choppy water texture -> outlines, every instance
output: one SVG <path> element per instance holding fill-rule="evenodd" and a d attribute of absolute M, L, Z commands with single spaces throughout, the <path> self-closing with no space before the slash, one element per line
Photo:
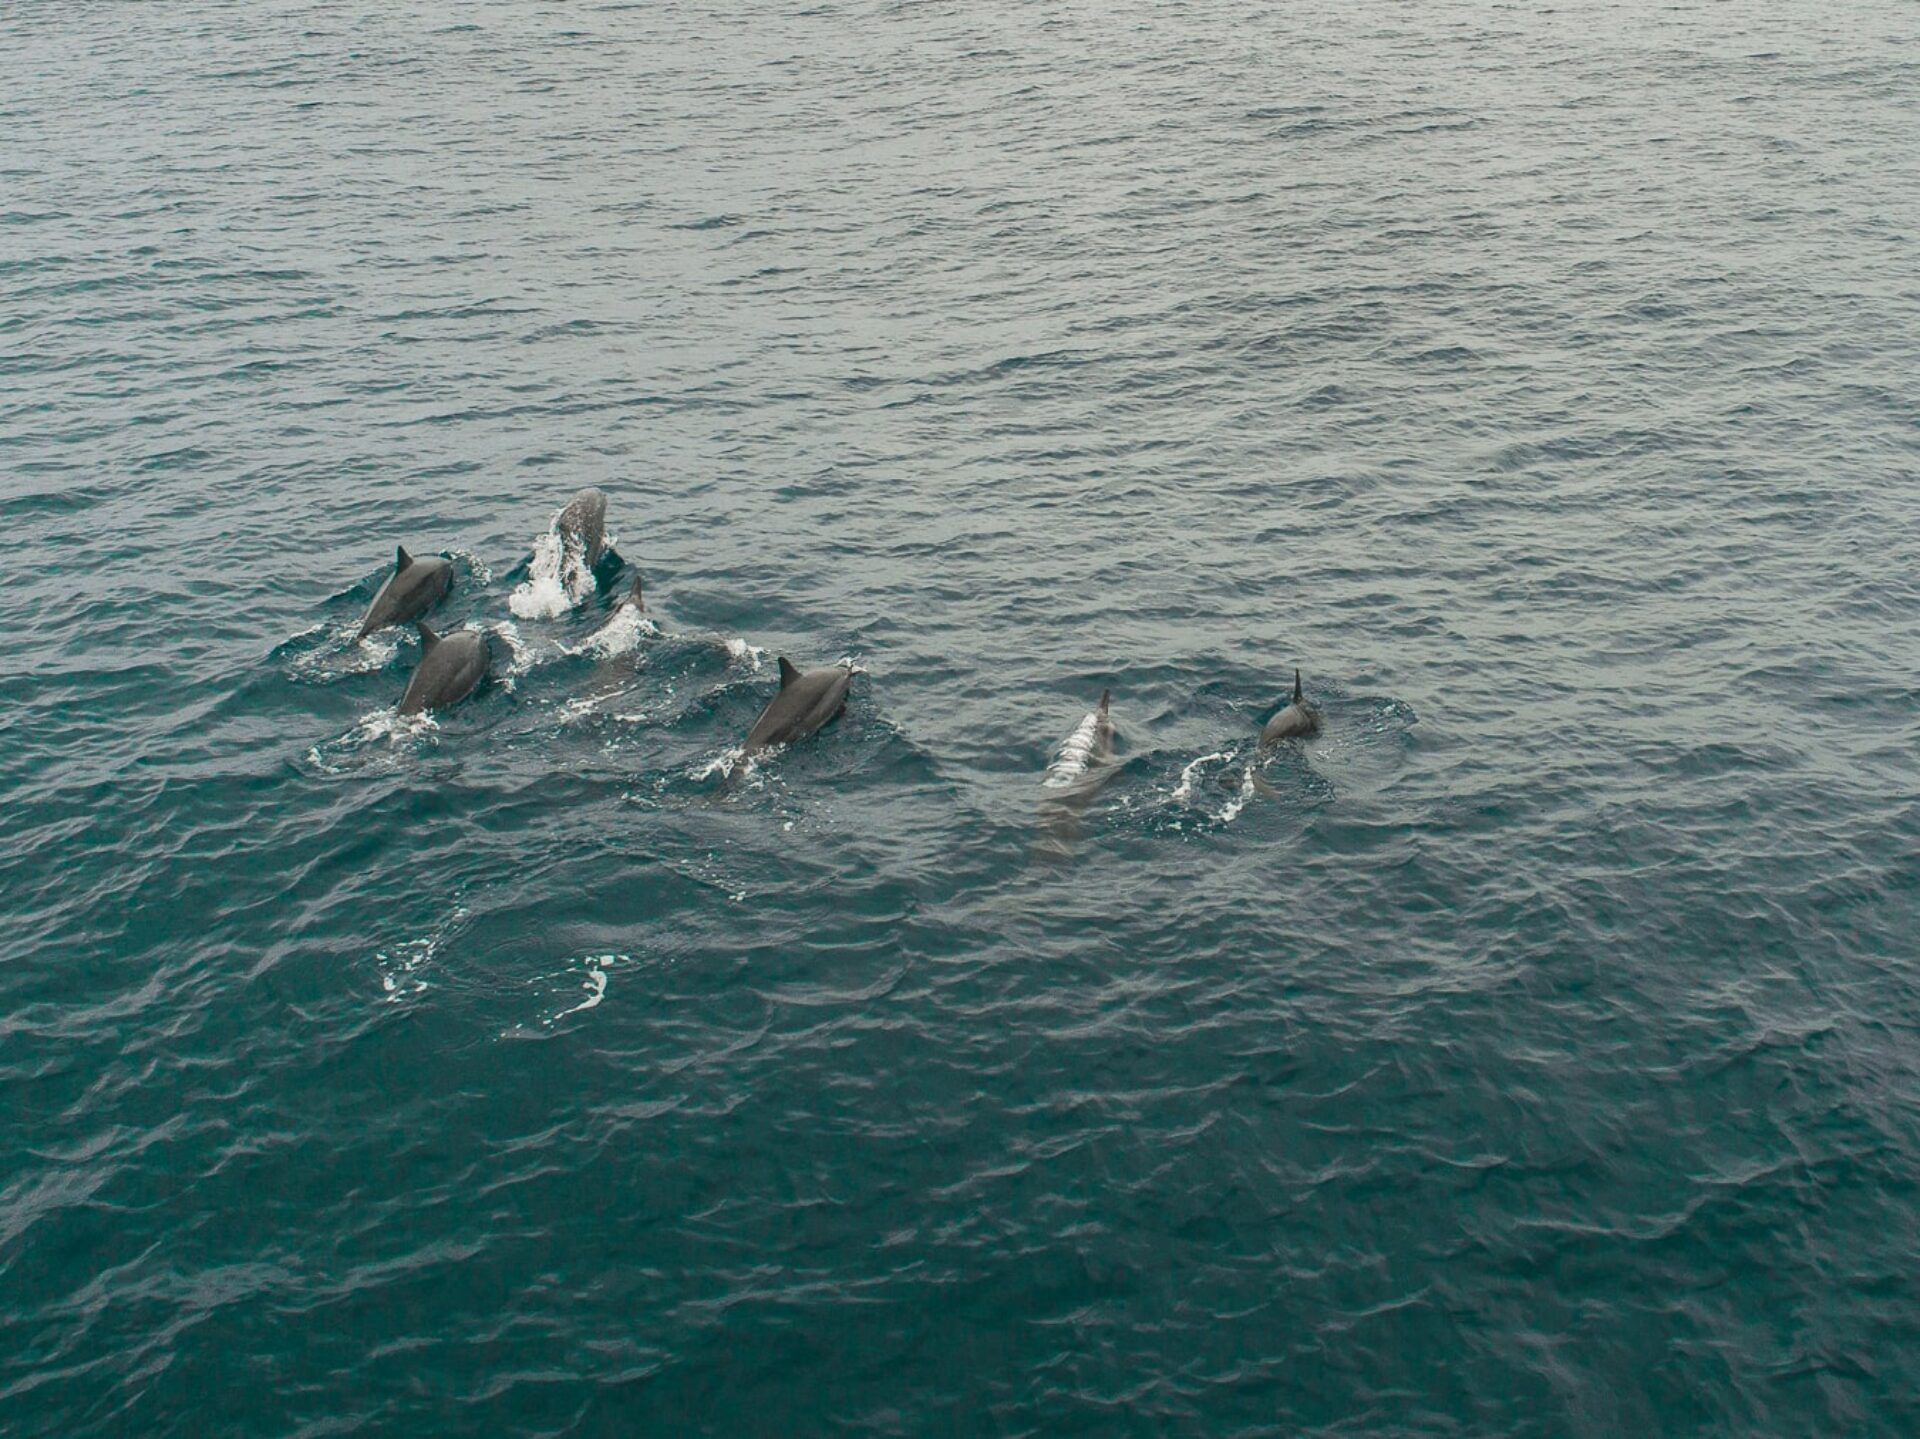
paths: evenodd
<path fill-rule="evenodd" d="M 0 10 L 0 777 L 6 797 L 0 864 L 0 1428 L 11 1434 L 1911 1434 L 1920 1424 L 1916 710 L 1920 623 L 1920 18 L 1911 6 L 1231 4 L 25 4 Z M 489 629 L 494 675 L 477 699 L 430 722 L 392 716 L 418 641 L 349 639 L 398 542 L 457 562 L 437 624 Z M 581 484 L 605 487 L 617 549 L 583 606 L 553 619 L 509 607 L 554 509 Z M 805 746 L 734 764 L 780 656 L 859 665 L 847 713 Z M 1123 766 L 1054 854 L 1039 855 L 1044 766 L 1108 685 Z M 1300 664 L 1326 732 L 1261 760 L 1250 743 Z M 611 606 L 637 567 L 658 633 Z"/>

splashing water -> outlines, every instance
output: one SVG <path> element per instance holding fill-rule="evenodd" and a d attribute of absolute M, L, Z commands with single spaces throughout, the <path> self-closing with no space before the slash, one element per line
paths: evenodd
<path fill-rule="evenodd" d="M 559 529 L 556 522 L 535 541 L 527 578 L 509 596 L 509 608 L 519 618 L 552 619 L 564 615 L 595 591 L 596 581 L 579 536 L 563 534 Z"/>
<path fill-rule="evenodd" d="M 576 656 L 591 655 L 598 658 L 609 659 L 633 652 L 644 639 L 656 636 L 661 632 L 654 621 L 630 604 L 621 604 L 603 627 L 577 646 L 561 646 L 565 653 Z"/>

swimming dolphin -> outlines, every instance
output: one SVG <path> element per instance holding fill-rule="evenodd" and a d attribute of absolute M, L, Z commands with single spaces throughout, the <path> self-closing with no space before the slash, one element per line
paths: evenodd
<path fill-rule="evenodd" d="M 783 656 L 778 660 L 781 690 L 767 705 L 748 733 L 744 752 L 751 755 L 774 745 L 791 743 L 812 734 L 839 713 L 844 704 L 850 682 L 850 669 L 842 664 L 801 673 Z"/>
<path fill-rule="evenodd" d="M 443 636 L 435 634 L 423 621 L 417 625 L 423 652 L 399 705 L 399 714 L 412 714 L 453 705 L 473 691 L 487 671 L 490 656 L 484 633 L 466 628 Z"/>
<path fill-rule="evenodd" d="M 1086 812 L 1109 781 L 1120 771 L 1115 762 L 1110 690 L 1103 690 L 1099 703 L 1062 742 L 1043 779 L 1040 807 L 1040 832 L 1035 844 L 1035 852 L 1043 858 L 1064 859 L 1071 853 L 1072 844 L 1079 837 Z"/>
<path fill-rule="evenodd" d="M 556 619 L 581 603 L 598 587 L 594 568 L 606 553 L 605 518 L 607 499 L 602 491 L 590 487 L 577 493 L 553 518 L 546 531 L 535 539 L 525 579 L 515 588 L 508 601 L 512 613 L 525 618 Z"/>
<path fill-rule="evenodd" d="M 355 638 L 357 642 L 376 630 L 392 625 L 406 623 L 425 613 L 447 593 L 452 579 L 452 564 L 437 555 L 416 560 L 401 546 L 396 546 L 396 568 L 375 596 Z"/>
<path fill-rule="evenodd" d="M 605 551 L 605 519 L 607 500 L 605 493 L 597 488 L 588 487 L 578 492 L 559 513 L 554 522 L 554 529 L 561 537 L 570 553 L 578 553 L 582 564 L 589 569 L 598 564 Z"/>
<path fill-rule="evenodd" d="M 1318 732 L 1320 725 L 1319 712 L 1304 700 L 1299 670 L 1296 668 L 1294 685 L 1291 702 L 1268 720 L 1261 732 L 1260 743 L 1263 747 L 1287 738 L 1310 736 Z"/>

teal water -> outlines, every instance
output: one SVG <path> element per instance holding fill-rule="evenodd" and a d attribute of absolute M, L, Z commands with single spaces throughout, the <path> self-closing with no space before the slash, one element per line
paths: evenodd
<path fill-rule="evenodd" d="M 1907 1435 L 1920 1428 L 1919 697 L 1920 23 L 1911 7 L 1142 4 L 26 4 L 0 10 L 0 897 L 0 1431 L 10 1434 Z M 493 678 L 431 727 L 392 721 L 417 642 L 350 638 L 398 543 L 457 562 L 437 623 L 489 627 Z M 611 592 L 639 570 L 661 631 L 591 648 L 614 594 L 553 618 L 513 609 L 552 511 L 586 483 L 611 495 Z M 859 666 L 846 715 L 813 740 L 730 777 L 717 769 L 772 691 L 775 656 Z M 1107 685 L 1124 765 L 1057 854 L 1041 843 L 1040 774 Z M 1257 764 L 1250 743 L 1299 664 L 1326 730 Z"/>

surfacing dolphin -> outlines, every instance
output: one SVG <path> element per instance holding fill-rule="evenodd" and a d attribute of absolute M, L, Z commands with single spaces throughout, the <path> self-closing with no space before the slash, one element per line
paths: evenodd
<path fill-rule="evenodd" d="M 378 629 L 411 621 L 424 614 L 448 592 L 452 577 L 452 564 L 438 555 L 415 560 L 402 546 L 396 546 L 396 568 L 376 594 L 355 637 L 356 643 Z"/>
<path fill-rule="evenodd" d="M 774 745 L 788 744 L 812 734 L 837 715 L 844 706 L 852 671 L 845 665 L 835 665 L 800 673 L 784 655 L 778 662 L 781 684 L 780 692 L 767 704 L 747 735 L 743 751 L 750 756 Z"/>
<path fill-rule="evenodd" d="M 525 579 L 509 597 L 509 609 L 522 618 L 557 619 L 582 602 L 596 587 L 595 567 L 608 551 L 605 530 L 607 496 L 597 488 L 582 489 L 555 515 L 546 532 L 535 540 Z"/>
<path fill-rule="evenodd" d="M 1268 720 L 1260 734 L 1260 746 L 1265 747 L 1287 738 L 1306 737 L 1317 733 L 1320 727 L 1320 713 L 1305 701 L 1299 671 L 1297 667 L 1291 702 Z"/>
<path fill-rule="evenodd" d="M 1035 853 L 1042 858 L 1066 859 L 1082 831 L 1084 816 L 1100 792 L 1119 771 L 1115 759 L 1110 690 L 1103 690 L 1099 703 L 1063 741 L 1043 777 L 1039 832 L 1035 844 Z"/>
<path fill-rule="evenodd" d="M 470 694 L 484 677 L 489 664 L 489 650 L 484 633 L 466 628 L 443 636 L 437 635 L 423 622 L 416 625 L 422 642 L 422 654 L 398 707 L 402 715 L 451 706 Z"/>
<path fill-rule="evenodd" d="M 605 553 L 605 520 L 607 497 L 601 489 L 590 487 L 578 492 L 559 513 L 553 527 L 566 544 L 570 555 L 578 554 L 587 569 L 594 567 Z"/>

